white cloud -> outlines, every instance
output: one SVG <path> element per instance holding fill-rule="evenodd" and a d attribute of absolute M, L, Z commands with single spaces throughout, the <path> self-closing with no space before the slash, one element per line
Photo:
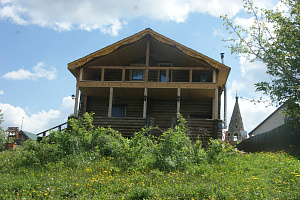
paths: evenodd
<path fill-rule="evenodd" d="M 217 29 L 213 28 L 213 32 L 212 33 L 214 37 L 219 36 L 223 37 L 226 35 L 222 32 L 224 31 L 220 28 Z"/>
<path fill-rule="evenodd" d="M 145 17 L 153 20 L 172 21 L 179 23 L 185 21 L 191 13 L 202 13 L 209 14 L 216 17 L 227 14 L 231 17 L 235 16 L 242 8 L 242 2 L 239 0 L 214 0 L 210 1 L 202 0 L 121 0 L 88 0 L 84 1 L 76 0 L 71 1 L 51 0 L 38 1 L 34 0 L 2 0 L 0 3 L 0 18 L 12 20 L 15 23 L 23 25 L 32 24 L 44 27 L 48 27 L 60 31 L 68 31 L 74 29 L 81 29 L 89 31 L 98 29 L 103 32 L 117 35 L 122 26 L 126 25 L 128 20 L 141 17 Z"/>
<path fill-rule="evenodd" d="M 0 95 L 4 95 L 4 91 L 0 90 Z"/>
<path fill-rule="evenodd" d="M 243 28 L 247 28 L 252 25 L 254 24 L 254 17 L 246 18 L 236 17 L 234 20 L 234 24 L 241 26 Z"/>
<path fill-rule="evenodd" d="M 51 80 L 56 79 L 57 75 L 57 72 L 55 68 L 51 67 L 50 68 L 49 70 L 45 69 L 45 65 L 43 62 L 39 62 L 38 64 L 33 67 L 31 71 L 22 69 L 20 69 L 16 71 L 9 72 L 3 75 L 2 78 L 8 79 L 11 80 L 22 80 L 27 79 L 36 80 L 39 78 L 45 78 L 49 80 Z"/>
<path fill-rule="evenodd" d="M 67 117 L 72 113 L 74 104 L 74 100 L 71 99 L 71 97 L 64 97 L 60 109 L 56 110 L 51 109 L 48 111 L 43 110 L 36 113 L 30 114 L 26 114 L 28 113 L 24 109 L 20 107 L 16 107 L 9 104 L 0 103 L 0 109 L 2 109 L 3 116 L 4 120 L 3 124 L 2 124 L 5 130 L 9 127 L 19 127 L 20 130 L 22 125 L 23 131 L 28 131 L 36 134 L 43 131 L 56 126 L 67 121 Z M 23 127 L 22 124 L 22 119 L 23 121 Z"/>

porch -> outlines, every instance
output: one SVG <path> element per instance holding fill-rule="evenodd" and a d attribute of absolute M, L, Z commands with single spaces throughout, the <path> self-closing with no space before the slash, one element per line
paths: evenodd
<path fill-rule="evenodd" d="M 123 136 L 128 138 L 132 137 L 134 133 L 139 131 L 146 126 L 155 126 L 161 123 L 158 117 L 157 119 L 153 118 L 145 118 L 147 119 L 136 117 L 104 117 L 94 116 L 94 125 L 104 127 L 110 127 L 115 130 L 119 131 Z M 207 144 L 210 138 L 214 139 L 221 138 L 222 128 L 222 120 L 202 119 L 187 119 L 186 128 L 187 126 L 187 135 L 192 141 L 196 141 L 198 138 L 202 141 L 204 145 Z M 159 127 L 159 130 L 153 130 L 148 134 L 158 136 L 169 128 L 174 128 L 177 123 L 177 118 L 172 118 L 171 122 L 168 127 L 163 128 Z"/>

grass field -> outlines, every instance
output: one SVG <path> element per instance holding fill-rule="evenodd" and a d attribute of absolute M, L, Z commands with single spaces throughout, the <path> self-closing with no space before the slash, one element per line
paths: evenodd
<path fill-rule="evenodd" d="M 192 143 L 186 133 L 185 120 L 180 117 L 178 126 L 173 129 L 169 129 L 157 138 L 147 134 L 150 129 L 146 127 L 139 132 L 134 134 L 131 139 L 125 138 L 120 133 L 109 128 L 94 127 L 92 123 L 92 116 L 86 113 L 84 118 L 69 120 L 70 128 L 62 131 L 52 132 L 40 142 L 28 141 L 22 144 L 22 148 L 12 151 L 6 151 L 0 152 L 0 200 L 15 199 L 126 199 L 130 200 L 145 199 L 239 199 L 243 200 L 252 199 L 300 199 L 300 160 L 283 152 L 275 153 L 255 153 L 239 154 L 229 145 L 216 140 L 211 140 L 209 146 L 203 148 L 200 140 Z"/>
<path fill-rule="evenodd" d="M 213 163 L 204 162 L 201 164 L 189 165 L 186 170 L 165 172 L 141 166 L 139 170 L 122 170 L 117 167 L 113 158 L 90 159 L 92 161 L 82 161 L 80 167 L 68 167 L 68 165 L 59 162 L 50 164 L 44 167 L 19 168 L 18 170 L 9 170 L 1 172 L 0 181 L 0 199 L 110 199 L 244 199 L 300 199 L 300 164 L 299 160 L 284 153 L 257 153 L 253 154 L 234 154 L 225 156 L 217 162 Z"/>

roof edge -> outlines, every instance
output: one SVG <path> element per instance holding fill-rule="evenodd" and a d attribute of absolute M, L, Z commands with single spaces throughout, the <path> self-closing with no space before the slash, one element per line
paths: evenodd
<path fill-rule="evenodd" d="M 194 58 L 203 60 L 213 67 L 217 69 L 220 69 L 220 67 L 229 72 L 231 68 L 227 66 L 192 49 L 189 48 L 175 41 L 156 32 L 149 28 L 146 28 L 146 29 L 128 37 L 117 42 L 113 44 L 103 48 L 97 51 L 86 56 L 69 63 L 68 64 L 68 69 L 75 69 L 80 67 L 95 58 L 107 55 L 118 49 L 120 47 L 129 44 L 133 43 L 141 39 L 147 35 L 151 36 L 158 41 L 176 48 L 180 51 L 189 56 Z"/>
<path fill-rule="evenodd" d="M 266 121 L 278 111 L 283 107 L 286 105 L 284 104 L 283 104 L 279 107 L 267 117 L 258 125 L 248 134 L 249 136 L 253 134 L 253 132 L 257 129 Z"/>

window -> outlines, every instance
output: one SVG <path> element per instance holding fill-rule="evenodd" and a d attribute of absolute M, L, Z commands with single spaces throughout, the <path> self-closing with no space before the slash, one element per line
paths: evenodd
<path fill-rule="evenodd" d="M 143 70 L 132 70 L 132 80 L 143 80 Z"/>
<path fill-rule="evenodd" d="M 166 82 L 166 70 L 160 70 L 160 82 Z"/>
<path fill-rule="evenodd" d="M 95 81 L 101 81 L 101 76 L 95 75 L 93 77 L 94 82 Z"/>
<path fill-rule="evenodd" d="M 207 82 L 207 74 L 205 73 L 201 73 L 200 76 L 200 82 Z"/>

